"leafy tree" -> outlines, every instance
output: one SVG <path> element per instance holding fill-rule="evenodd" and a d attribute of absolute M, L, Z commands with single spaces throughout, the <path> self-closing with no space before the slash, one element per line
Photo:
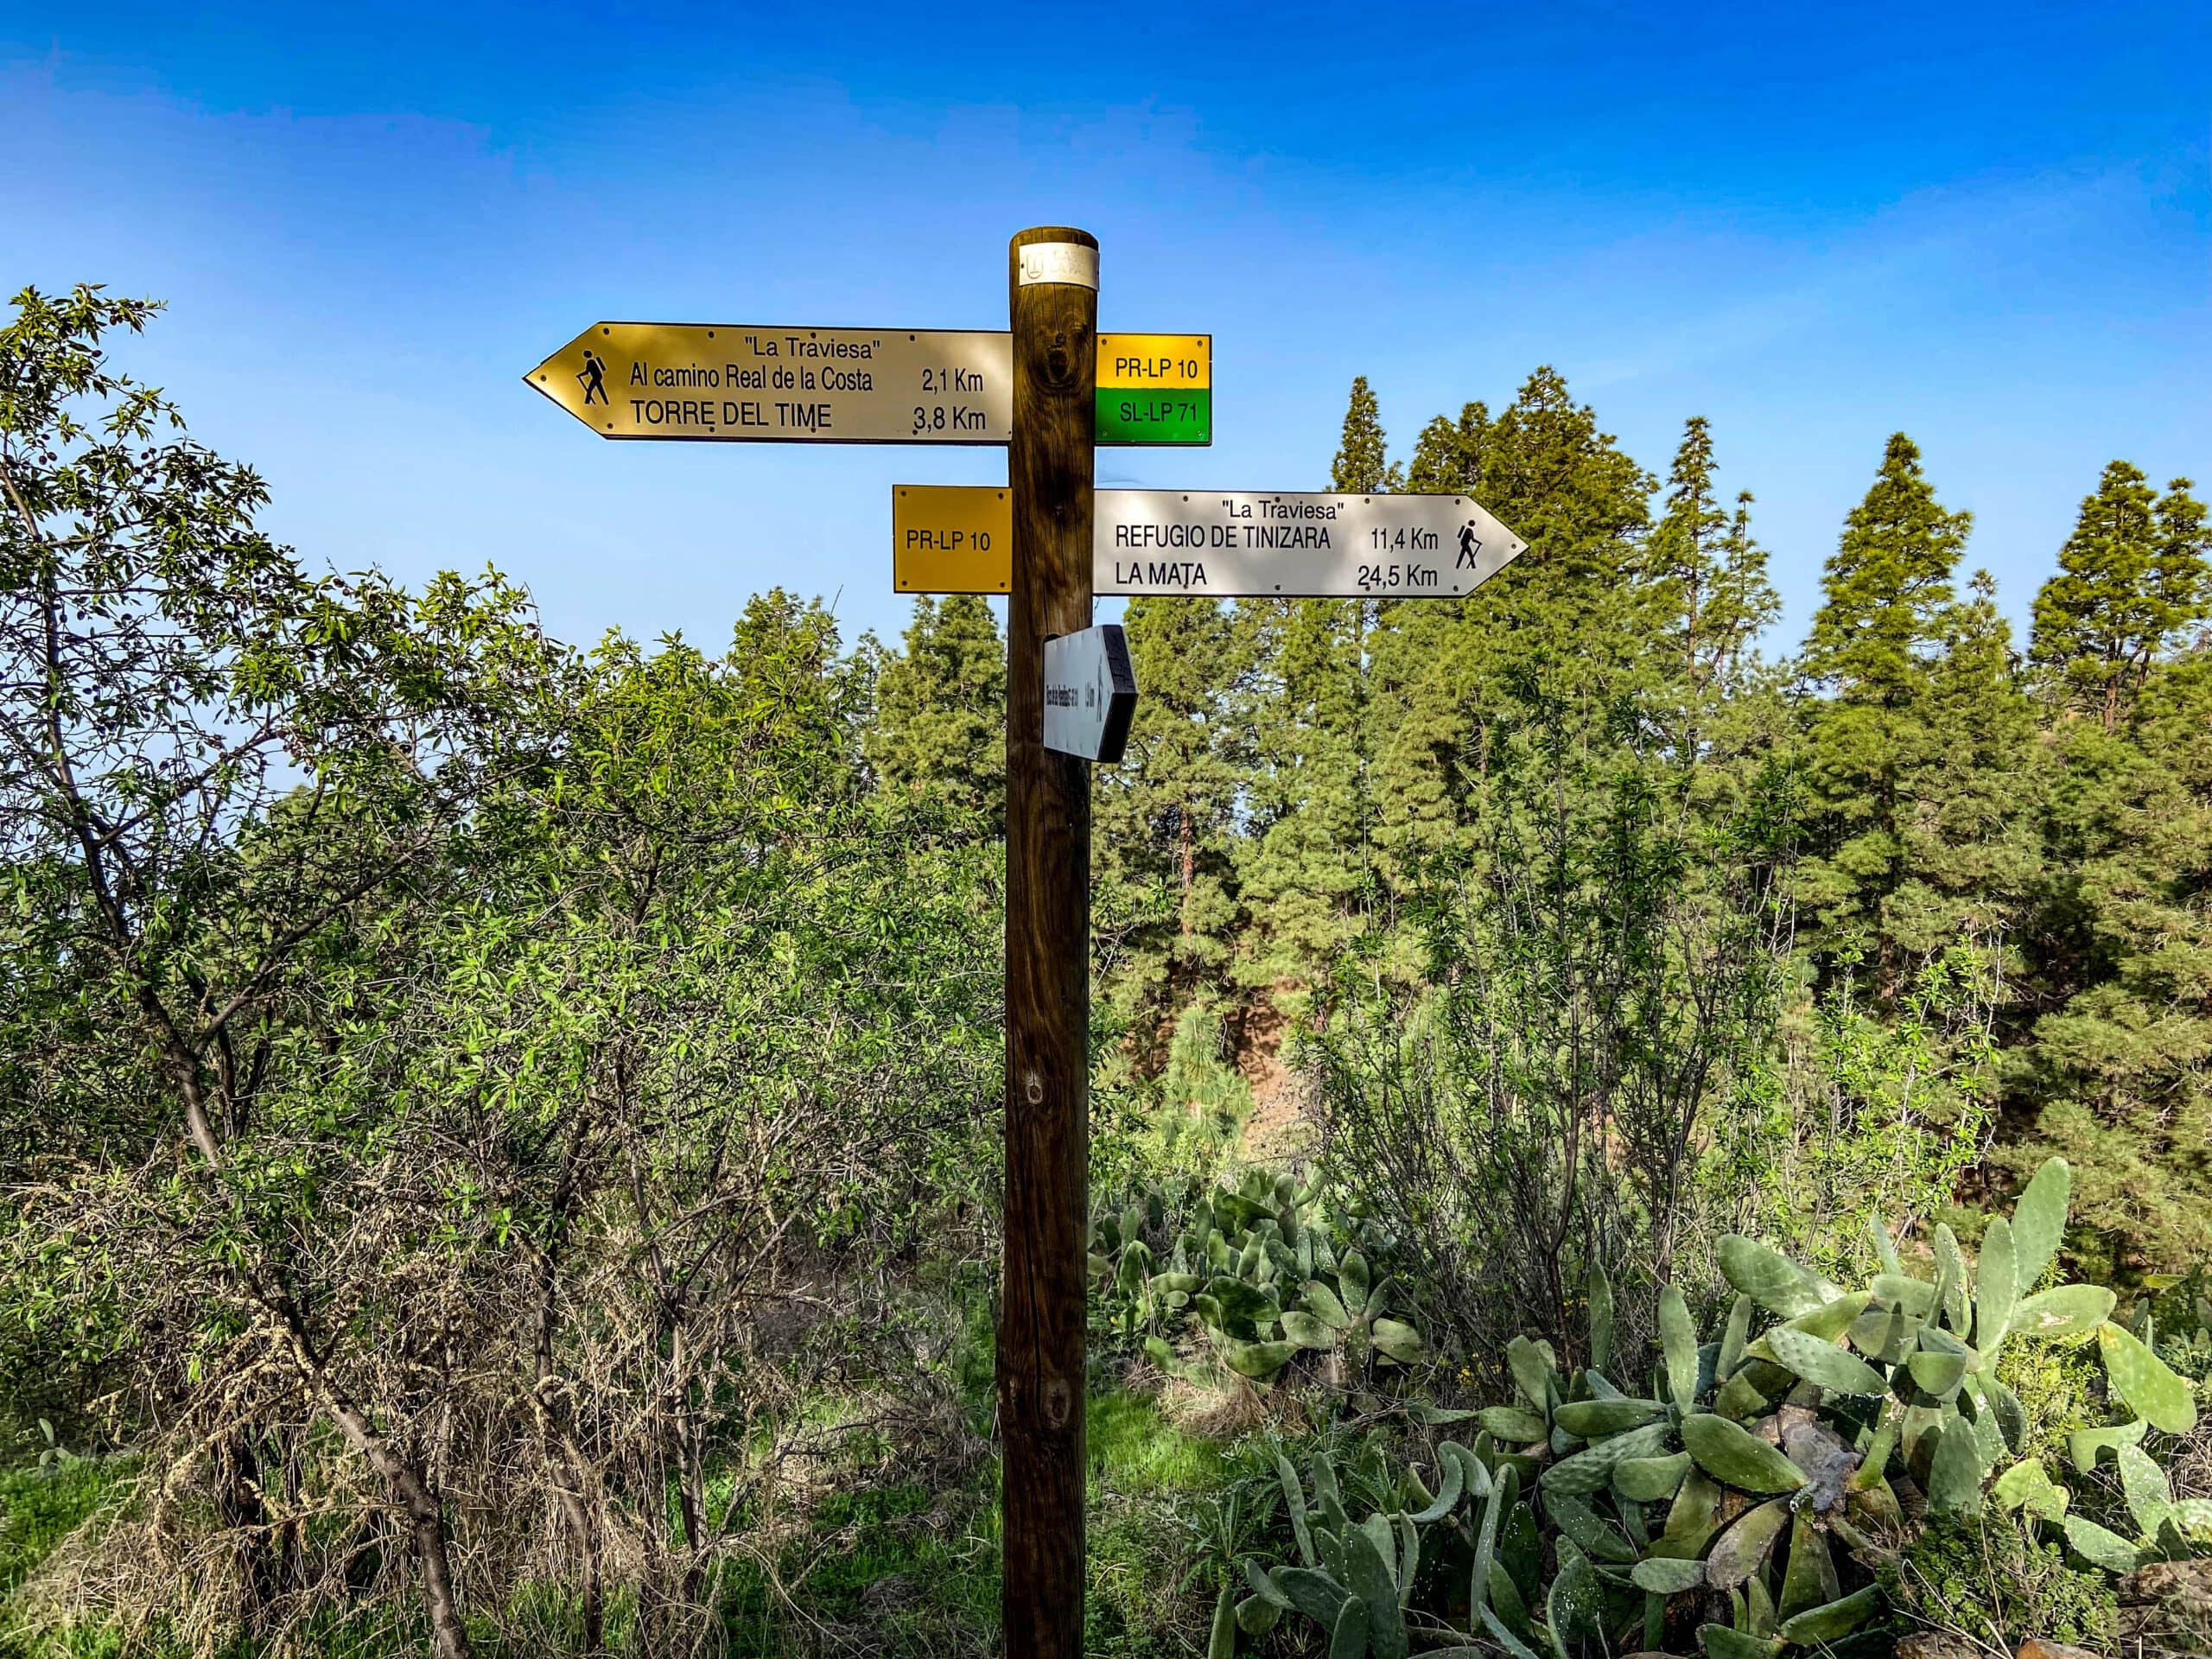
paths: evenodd
<path fill-rule="evenodd" d="M 408 1430 L 405 1402 L 364 1395 L 341 1336 L 294 1291 L 297 1233 L 257 1198 L 270 1149 L 265 1108 L 281 1068 L 315 1052 L 315 977 L 354 950 L 367 918 L 393 909 L 462 859 L 484 780 L 532 764 L 530 735 L 517 717 L 548 671 L 541 642 L 506 585 L 442 580 L 417 601 L 375 577 L 312 582 L 252 522 L 267 493 L 259 478 L 190 442 L 165 399 L 105 365 L 106 337 L 143 328 L 154 308 L 82 288 L 58 300 L 26 289 L 0 340 L 0 829 L 9 946 L 39 982 L 8 1014 L 7 1045 L 50 1099 L 86 1087 L 120 1137 L 87 1137 L 83 1180 L 41 1186 L 22 1222 L 52 1246 L 33 1255 L 31 1306 L 56 1299 L 54 1269 L 108 1275 L 108 1314 L 153 1324 L 145 1271 L 201 1292 L 181 1307 L 162 1298 L 200 1377 L 189 1392 L 217 1455 L 216 1503 L 243 1533 L 237 1591 L 250 1616 L 276 1589 L 261 1462 L 271 1446 L 237 1426 L 234 1396 L 288 1377 L 376 1477 L 408 1529 L 435 1647 L 442 1656 L 467 1651 L 441 1497 Z M 137 1100 L 106 1093 L 79 1045 L 92 1041 L 121 1058 L 115 1080 L 153 1086 Z"/>
<path fill-rule="evenodd" d="M 747 1452 L 759 1411 L 791 1385 L 763 1356 L 761 1338 L 842 1295 L 834 1268 L 864 1287 L 952 1200 L 993 1198 L 988 1116 L 1000 1071 L 990 852 L 913 837 L 901 809 L 862 789 L 834 629 L 822 608 L 774 593 L 753 601 L 719 661 L 677 641 L 650 652 L 620 639 L 601 648 L 570 701 L 561 789 L 538 793 L 537 832 L 495 872 L 499 886 L 442 927 L 393 1021 L 408 1044 L 350 1046 L 340 1084 L 355 1110 L 409 1124 L 405 1154 L 423 1185 L 480 1194 L 501 1229 L 462 1257 L 499 1313 L 471 1334 L 486 1370 L 518 1363 L 530 1381 L 529 1417 L 518 1421 L 460 1380 L 449 1409 L 487 1422 L 484 1446 L 451 1450 L 455 1481 L 480 1490 L 520 1470 L 561 1516 L 592 1651 L 604 1644 L 608 1576 L 628 1580 L 639 1651 L 686 1651 L 700 1638 L 732 1522 L 761 1484 Z M 375 1306 L 379 1290 L 338 1278 L 331 1300 Z M 865 1295 L 849 1316 L 880 1332 L 893 1312 Z M 494 1530 L 476 1552 L 518 1548 Z M 527 1545 L 512 1573 L 532 1576 Z"/>
<path fill-rule="evenodd" d="M 2203 619 L 2212 601 L 2212 537 L 2206 531 L 2204 507 L 2190 494 L 2190 480 L 2175 479 L 2164 499 L 2157 499 L 2141 469 L 2117 459 L 2107 464 L 2095 494 L 2083 500 L 2075 529 L 2059 552 L 2060 572 L 2044 583 L 2035 601 L 2032 659 L 2053 671 L 2067 702 L 2100 718 L 2107 733 L 2119 725 L 2126 702 L 2139 690 L 2157 658 L 2185 630 Z"/>

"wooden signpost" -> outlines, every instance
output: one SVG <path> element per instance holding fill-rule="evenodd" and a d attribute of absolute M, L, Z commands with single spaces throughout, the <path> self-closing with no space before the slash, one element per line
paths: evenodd
<path fill-rule="evenodd" d="M 1091 626 L 1096 594 L 1446 598 L 1471 592 L 1526 546 L 1468 497 L 1093 490 L 1096 446 L 1211 442 L 1211 336 L 1097 334 L 1099 247 L 1086 232 L 1053 226 L 1020 232 L 1009 245 L 1009 332 L 599 322 L 527 372 L 524 379 L 605 439 L 1005 445 L 1007 486 L 893 488 L 894 580 L 900 591 L 997 593 L 1007 597 L 1005 1217 L 997 1376 L 1002 1467 L 1003 1626 L 1008 1659 L 1082 1659 L 1084 1622 L 1090 765 L 1117 762 L 1138 696 L 1121 628 Z"/>
<path fill-rule="evenodd" d="M 1002 1453 L 1003 1626 L 1008 1659 L 1077 1659 L 1084 1648 L 1085 1420 L 1084 1376 L 1088 1100 L 1090 776 L 1086 762 L 1043 746 L 1046 639 L 1090 626 L 1098 247 L 1084 232 L 1050 227 L 1020 232 L 1011 245 L 1015 421 L 1008 456 L 1012 573 L 1007 624 L 1005 1224 L 997 1380 Z"/>

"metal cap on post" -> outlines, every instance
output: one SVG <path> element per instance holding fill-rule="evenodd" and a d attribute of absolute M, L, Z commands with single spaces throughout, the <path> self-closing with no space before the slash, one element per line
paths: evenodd
<path fill-rule="evenodd" d="M 1044 747 L 1045 641 L 1090 626 L 1098 244 L 1081 230 L 1041 227 L 1019 232 L 1009 247 L 1014 407 L 1007 460 L 1011 524 L 1007 745 L 1006 1176 L 1004 1282 L 998 1345 L 998 1384 L 1003 1471 L 1003 1625 L 1007 1659 L 1081 1659 L 1084 1636 L 1085 1448 L 1084 1371 L 1090 785 L 1085 760 Z"/>

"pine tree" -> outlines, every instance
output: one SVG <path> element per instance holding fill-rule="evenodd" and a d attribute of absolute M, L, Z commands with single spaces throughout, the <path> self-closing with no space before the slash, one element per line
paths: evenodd
<path fill-rule="evenodd" d="M 1442 414 L 1433 418 L 1420 435 L 1408 473 L 1408 488 L 1418 493 L 1475 493 L 1491 424 L 1487 404 L 1478 400 L 1465 404 L 1456 422 Z"/>
<path fill-rule="evenodd" d="M 2060 551 L 2060 573 L 2046 582 L 2035 603 L 2031 658 L 2054 672 L 2065 700 L 2113 730 L 2158 656 L 2181 631 L 2202 620 L 2212 594 L 2212 571 L 2208 571 L 2203 507 L 2190 494 L 2190 480 L 2174 480 L 2164 499 L 2157 499 L 2141 468 L 2117 459 L 2107 465 L 2096 493 L 2083 499 L 2075 527 Z"/>
<path fill-rule="evenodd" d="M 1247 834 L 1240 847 L 1239 884 L 1243 912 L 1236 975 L 1242 983 L 1276 998 L 1287 1012 L 1300 1012 L 1308 991 L 1362 928 L 1369 856 L 1370 817 L 1361 742 L 1364 671 L 1357 607 L 1328 599 L 1250 602 L 1239 608 L 1255 667 L 1242 710 L 1243 723 L 1252 737 L 1254 765 L 1246 795 Z"/>
<path fill-rule="evenodd" d="M 1993 1161 L 2019 1181 L 2054 1152 L 2074 1164 L 2075 1250 L 2101 1272 L 2179 1271 L 2212 1258 L 2212 654 L 2202 652 L 2154 666 L 2111 733 L 2098 721 L 2068 721 L 2054 736 L 2055 775 L 2044 816 L 2044 874 L 2026 989 L 2035 1026 L 2008 1067 L 2007 1133 Z"/>
<path fill-rule="evenodd" d="M 1613 632 L 1624 632 L 1607 602 L 1618 593 L 1647 531 L 1653 480 L 1599 424 L 1592 409 L 1576 402 L 1563 376 L 1548 365 L 1533 372 L 1510 404 L 1483 433 L 1466 480 L 1478 499 L 1529 544 L 1513 568 L 1517 581 L 1494 580 L 1483 592 L 1525 598 L 1532 609 L 1553 613 L 1573 632 L 1586 633 L 1592 620 Z"/>
<path fill-rule="evenodd" d="M 1672 711 L 1670 742 L 1678 760 L 1687 765 L 1698 760 L 1708 728 L 1732 688 L 1732 678 L 1762 632 L 1779 613 L 1779 601 L 1767 578 L 1765 553 L 1750 533 L 1750 493 L 1739 493 L 1732 515 L 1719 505 L 1713 481 L 1714 455 L 1708 422 L 1700 416 L 1688 421 L 1669 474 L 1666 512 L 1651 535 L 1643 575 L 1666 645 L 1664 704 Z"/>
<path fill-rule="evenodd" d="M 1158 1017 L 1139 1036 L 1164 1038 L 1183 1007 L 1226 982 L 1235 915 L 1234 861 L 1236 811 L 1246 766 L 1247 734 L 1225 715 L 1242 679 L 1234 619 L 1216 601 L 1176 596 L 1133 599 L 1124 619 L 1134 671 L 1141 692 L 1122 766 L 1100 773 L 1096 796 L 1094 919 L 1115 1000 L 1128 1011 Z"/>
<path fill-rule="evenodd" d="M 1907 982 L 1908 948 L 1923 948 L 1936 928 L 1898 912 L 1911 906 L 1922 846 L 1916 844 L 1929 817 L 1923 794 L 1958 785 L 1936 774 L 1947 735 L 1932 728 L 1932 673 L 1948 643 L 1982 663 L 1989 652 L 1986 626 L 1964 626 L 1953 612 L 1952 572 L 1970 527 L 1970 516 L 1942 508 L 1920 465 L 1917 448 L 1901 433 L 1891 436 L 1875 483 L 1849 516 L 1836 554 L 1827 563 L 1825 601 L 1816 615 L 1802 663 L 1807 677 L 1828 687 L 1832 696 L 1808 709 L 1808 772 L 1819 806 L 1815 852 L 1803 870 L 1800 894 L 1828 950 L 1865 950 L 1874 959 L 1877 995 L 1892 1000 Z"/>
<path fill-rule="evenodd" d="M 2212 617 L 2212 524 L 2208 523 L 2207 505 L 2193 495 L 2193 481 L 2185 476 L 2172 479 L 2158 505 L 2159 563 L 2158 573 L 2159 594 L 2176 618 L 2175 632 L 2186 636 L 2185 640 L 2169 640 L 2171 645 L 2189 644 L 2201 651 L 2207 643 L 2203 624 Z"/>
<path fill-rule="evenodd" d="M 1912 721 L 1899 723 L 1899 792 L 1910 806 L 1896 823 L 1901 878 L 1881 901 L 1881 936 L 1912 959 L 1925 960 L 1962 941 L 1994 948 L 2003 943 L 2008 957 L 2040 865 L 2035 825 L 2045 773 L 2032 706 L 2017 681 L 2010 626 L 1997 605 L 1993 578 L 1978 570 L 1969 582 L 1969 598 L 1946 610 L 1942 640 Z"/>
<path fill-rule="evenodd" d="M 876 717 L 866 733 L 866 757 L 886 790 L 997 836 L 1003 823 L 1006 667 L 1004 644 L 988 601 L 978 595 L 951 595 L 940 601 L 918 597 L 902 652 L 882 662 L 876 682 Z"/>
<path fill-rule="evenodd" d="M 1923 470 L 1917 447 L 1902 432 L 1891 435 L 1875 482 L 1849 517 L 1837 552 L 1827 563 L 1824 583 L 1827 598 L 1815 618 L 1805 653 L 1805 670 L 1847 702 L 1895 707 L 1910 696 L 1921 684 L 1926 659 L 1940 636 L 1942 614 L 1954 598 L 1949 579 L 1971 529 L 1971 514 L 1942 508 Z"/>
<path fill-rule="evenodd" d="M 1364 377 L 1357 377 L 1352 384 L 1338 451 L 1332 463 L 1330 490 L 1341 493 L 1372 493 L 1404 489 L 1402 470 L 1388 461 L 1386 436 L 1380 420 L 1379 404 Z"/>
<path fill-rule="evenodd" d="M 1237 979 L 1295 1007 L 1343 944 L 1358 931 L 1372 851 L 1371 754 L 1368 746 L 1368 655 L 1377 607 L 1365 600 L 1248 601 L 1238 611 L 1252 671 L 1239 715 L 1255 743 L 1239 873 L 1246 908 Z M 1354 380 L 1330 478 L 1331 490 L 1342 493 L 1394 493 L 1406 487 L 1402 467 L 1389 461 L 1378 402 L 1363 376 Z"/>
<path fill-rule="evenodd" d="M 1374 757 L 1375 836 L 1384 875 L 1402 891 L 1427 861 L 1465 846 L 1484 785 L 1478 732 L 1485 713 L 1498 705 L 1502 675 L 1530 671 L 1592 710 L 1648 670 L 1648 637 L 1629 578 L 1647 522 L 1650 480 L 1552 370 L 1538 369 L 1494 419 L 1483 404 L 1466 404 L 1455 423 L 1440 416 L 1425 429 L 1413 463 L 1423 489 L 1469 493 L 1530 543 L 1515 564 L 1465 600 L 1412 600 L 1383 607 L 1369 638 L 1368 750 Z"/>

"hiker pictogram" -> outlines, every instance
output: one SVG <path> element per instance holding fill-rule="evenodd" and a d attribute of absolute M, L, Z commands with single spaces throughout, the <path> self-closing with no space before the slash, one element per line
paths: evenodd
<path fill-rule="evenodd" d="M 584 389 L 584 403 L 588 406 L 595 399 L 604 405 L 609 402 L 604 385 L 604 362 L 588 347 L 583 354 L 587 367 L 576 376 Z"/>

